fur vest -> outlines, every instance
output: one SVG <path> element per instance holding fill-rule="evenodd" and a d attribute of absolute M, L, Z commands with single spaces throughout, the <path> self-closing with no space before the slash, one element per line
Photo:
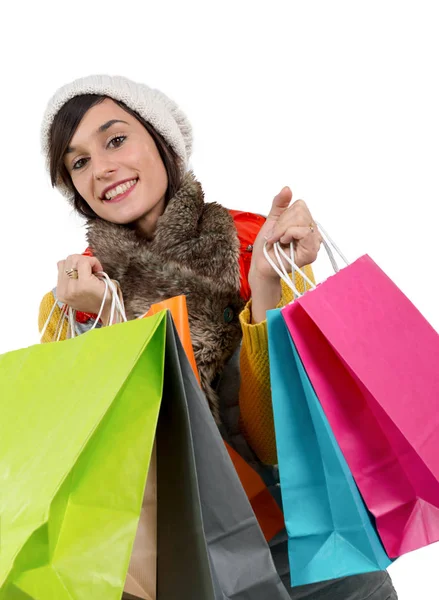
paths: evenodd
<path fill-rule="evenodd" d="M 141 238 L 133 229 L 123 225 L 118 225 L 99 219 L 89 221 L 87 225 L 87 238 L 91 251 L 101 262 L 104 270 L 111 278 L 118 281 L 122 290 L 128 319 L 133 319 L 143 315 L 152 304 L 182 294 L 186 296 L 193 347 L 203 389 L 216 422 L 220 422 L 218 399 L 212 387 L 213 380 L 222 370 L 225 364 L 239 345 L 241 338 L 239 315 L 244 303 L 240 295 L 239 241 L 237 231 L 232 217 L 227 209 L 216 203 L 205 203 L 202 189 L 192 173 L 187 173 L 179 191 L 169 202 L 163 214 L 158 220 L 152 239 Z"/>

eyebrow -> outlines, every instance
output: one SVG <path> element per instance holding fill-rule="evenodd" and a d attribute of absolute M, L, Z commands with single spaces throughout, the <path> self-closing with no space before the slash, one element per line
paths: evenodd
<path fill-rule="evenodd" d="M 128 122 L 118 119 L 113 119 L 108 121 L 99 127 L 96 132 L 98 134 L 102 133 L 106 131 L 113 125 L 117 123 L 122 123 L 128 125 L 130 124 Z M 76 148 L 69 146 L 66 150 L 65 154 L 69 154 L 70 153 L 75 152 Z"/>

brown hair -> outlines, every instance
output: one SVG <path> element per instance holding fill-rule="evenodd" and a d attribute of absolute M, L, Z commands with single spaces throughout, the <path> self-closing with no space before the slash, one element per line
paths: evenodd
<path fill-rule="evenodd" d="M 74 186 L 70 175 L 64 163 L 64 156 L 72 138 L 81 120 L 89 109 L 105 100 L 108 96 L 93 94 L 84 94 L 74 97 L 65 103 L 55 117 L 51 127 L 49 137 L 50 173 L 51 183 L 54 188 L 60 180 L 74 193 L 73 203 L 76 210 L 82 216 L 90 219 L 97 218 L 96 214 L 77 191 Z M 180 167 L 180 160 L 173 148 L 169 146 L 162 136 L 145 120 L 122 102 L 110 98 L 117 104 L 141 123 L 152 137 L 155 143 L 167 173 L 168 185 L 165 197 L 166 204 L 176 193 L 180 187 L 182 178 Z"/>

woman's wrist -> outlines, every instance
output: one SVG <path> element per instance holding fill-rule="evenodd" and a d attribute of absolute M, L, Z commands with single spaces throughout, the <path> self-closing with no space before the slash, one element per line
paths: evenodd
<path fill-rule="evenodd" d="M 252 307 L 252 324 L 257 324 L 266 319 L 266 312 L 277 307 L 282 297 L 282 290 L 280 280 L 278 277 L 274 278 L 260 277 L 255 273 L 249 275 L 249 284 L 251 289 Z"/>

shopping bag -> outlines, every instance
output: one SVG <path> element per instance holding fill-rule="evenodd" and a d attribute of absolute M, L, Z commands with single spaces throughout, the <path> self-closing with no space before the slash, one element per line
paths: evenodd
<path fill-rule="evenodd" d="M 140 513 L 162 395 L 166 321 L 163 314 L 141 322 L 134 322 L 94 331 L 60 343 L 40 345 L 0 356 L 0 399 L 1 407 L 0 436 L 2 447 L 0 455 L 1 492 L 0 497 L 1 532 L 0 573 L 0 598 L 7 600 L 30 598 L 37 600 L 119 600 L 123 590 Z"/>
<path fill-rule="evenodd" d="M 228 443 L 224 442 L 227 450 L 250 502 L 262 531 L 267 541 L 271 540 L 275 535 L 285 528 L 283 513 L 260 476 Z M 182 295 L 153 304 L 145 316 L 153 315 L 162 310 L 166 309 L 170 311 L 173 321 L 181 342 L 198 381 L 200 382 L 191 339 L 186 300 L 186 296 Z"/>
<path fill-rule="evenodd" d="M 265 539 L 269 542 L 276 535 L 285 528 L 284 516 L 282 511 L 261 477 L 245 460 L 239 453 L 226 442 L 224 442 L 227 451 L 254 512 Z"/>
<path fill-rule="evenodd" d="M 177 332 L 179 336 L 188 359 L 192 367 L 198 382 L 200 382 L 199 375 L 192 344 L 190 331 L 186 298 L 183 294 L 179 296 L 173 297 L 157 303 L 153 304 L 145 315 L 145 317 L 154 315 L 164 310 L 169 310 L 171 314 Z"/>
<path fill-rule="evenodd" d="M 123 600 L 156 600 L 157 586 L 157 483 L 156 460 L 156 452 L 154 447 L 150 462 L 145 490 L 136 534 L 124 587 Z"/>
<path fill-rule="evenodd" d="M 158 599 L 163 600 L 173 598 L 192 600 L 198 598 L 205 600 L 286 600 L 290 598 L 276 571 L 269 549 L 216 426 L 204 396 L 181 344 L 170 323 L 167 334 L 164 394 L 157 432 L 158 490 Z M 200 581 L 204 572 L 204 581 L 211 580 L 213 591 L 206 588 L 197 594 L 193 584 Z M 203 559 L 203 548 L 207 548 L 208 562 Z"/>
<path fill-rule="evenodd" d="M 223 444 L 204 397 L 175 332 L 169 313 L 97 330 L 57 344 L 42 345 L 0 356 L 0 399 L 3 418 L 0 431 L 3 451 L 0 455 L 2 535 L 0 598 L 7 600 L 119 600 L 123 590 L 139 520 L 154 439 L 157 446 L 157 548 L 157 599 L 248 600 L 250 593 L 253 600 L 289 598 L 272 563 L 271 554 Z M 90 355 L 93 359 L 93 369 L 90 373 Z"/>
<path fill-rule="evenodd" d="M 407 298 L 370 257 L 364 256 L 283 310 L 283 315 L 302 361 L 356 482 L 369 509 L 375 517 L 377 528 L 389 556 L 394 557 L 439 540 L 439 340 L 436 332 Z"/>
<path fill-rule="evenodd" d="M 267 315 L 271 386 L 283 505 L 288 539 L 291 586 L 303 585 L 346 576 L 385 569 L 391 562 L 386 555 L 364 503 L 304 369 L 279 310 L 270 310 Z"/>

